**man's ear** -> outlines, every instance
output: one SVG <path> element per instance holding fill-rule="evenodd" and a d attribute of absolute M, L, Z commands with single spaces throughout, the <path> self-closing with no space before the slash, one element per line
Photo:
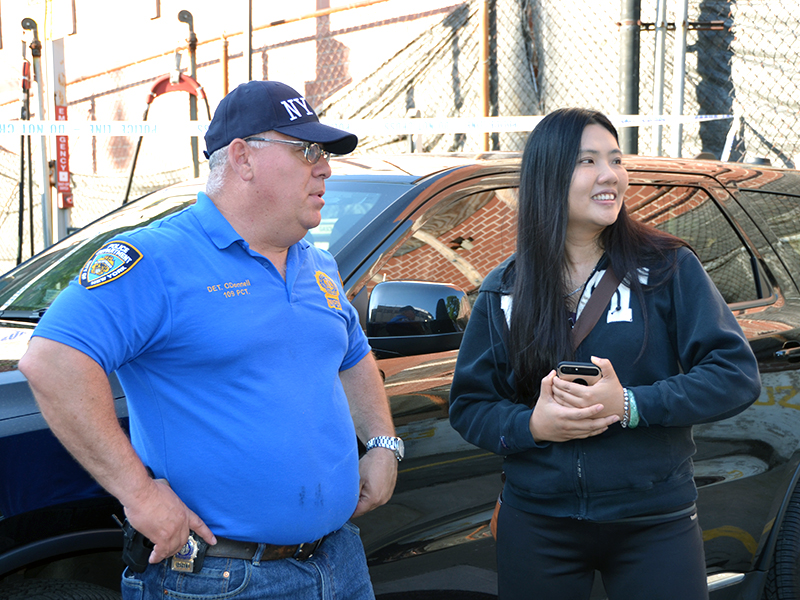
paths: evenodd
<path fill-rule="evenodd" d="M 252 160 L 253 156 L 251 147 L 241 138 L 236 138 L 228 145 L 228 160 L 234 172 L 244 181 L 248 181 L 253 178 Z"/>

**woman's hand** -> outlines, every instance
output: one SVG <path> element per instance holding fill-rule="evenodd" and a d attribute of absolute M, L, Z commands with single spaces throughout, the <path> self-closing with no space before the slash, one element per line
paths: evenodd
<path fill-rule="evenodd" d="M 596 416 L 601 417 L 617 415 L 621 420 L 624 416 L 623 395 L 623 388 L 617 377 L 612 364 L 609 360 L 592 356 L 591 361 L 602 370 L 602 377 L 595 385 L 588 386 L 575 383 L 556 377 L 553 383 L 553 396 L 556 402 L 566 407 L 581 408 L 586 408 L 598 405 L 603 407 Z"/>
<path fill-rule="evenodd" d="M 541 382 L 540 394 L 531 416 L 529 426 L 534 439 L 538 442 L 548 441 L 559 442 L 590 437 L 602 433 L 612 424 L 620 420 L 620 416 L 616 414 L 602 414 L 608 412 L 602 404 L 596 403 L 585 406 L 576 406 L 568 403 L 557 401 L 554 396 L 554 382 L 558 382 L 555 371 L 551 371 Z M 578 384 L 573 384 L 577 387 L 585 387 Z M 611 362 L 605 361 L 610 366 Z"/>

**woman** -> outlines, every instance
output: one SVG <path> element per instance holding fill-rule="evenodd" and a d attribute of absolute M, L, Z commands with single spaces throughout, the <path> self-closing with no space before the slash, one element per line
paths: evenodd
<path fill-rule="evenodd" d="M 500 600 L 523 598 L 588 599 L 596 569 L 611 600 L 708 598 L 702 537 L 696 514 L 692 462 L 692 424 L 719 420 L 744 410 L 759 396 L 760 384 L 756 361 L 740 327 L 692 251 L 679 239 L 630 219 L 622 200 L 628 184 L 615 128 L 603 114 L 583 109 L 563 109 L 546 116 L 530 135 L 521 161 L 517 252 L 484 281 L 462 343 L 451 393 L 450 421 L 467 441 L 504 456 L 505 482 L 496 533 Z M 604 302 L 598 322 L 574 351 L 571 328 L 608 268 L 621 280 L 610 301 Z M 590 361 L 602 369 L 602 379 L 588 387 L 557 377 L 555 367 L 562 360 Z"/>

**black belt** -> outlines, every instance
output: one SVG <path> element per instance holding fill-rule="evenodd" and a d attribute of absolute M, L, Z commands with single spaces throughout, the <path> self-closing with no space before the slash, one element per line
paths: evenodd
<path fill-rule="evenodd" d="M 205 556 L 237 559 L 267 561 L 294 558 L 298 560 L 306 560 L 316 551 L 323 541 L 324 537 L 312 542 L 295 545 L 276 545 L 266 544 L 262 554 L 258 556 L 259 543 L 238 541 L 225 538 L 217 537 L 217 544 L 207 548 Z"/>

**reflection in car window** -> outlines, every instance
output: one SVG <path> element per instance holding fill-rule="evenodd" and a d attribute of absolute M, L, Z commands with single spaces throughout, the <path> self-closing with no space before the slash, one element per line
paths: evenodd
<path fill-rule="evenodd" d="M 427 212 L 424 223 L 405 240 L 367 285 L 370 291 L 379 281 L 404 280 L 428 281 L 451 284 L 463 288 L 473 299 L 484 279 L 492 269 L 515 251 L 515 239 L 517 195 L 515 189 L 497 189 L 469 195 L 450 202 L 444 201 L 434 209 Z"/>
<path fill-rule="evenodd" d="M 129 204 L 81 230 L 44 252 L 38 255 L 17 269 L 11 271 L 0 279 L 0 310 L 8 312 L 18 311 L 31 312 L 46 309 L 60 292 L 75 278 L 82 267 L 95 251 L 106 241 L 122 232 L 144 226 L 167 215 L 182 209 L 195 201 L 195 195 L 159 197 L 155 202 L 151 195 Z"/>
<path fill-rule="evenodd" d="M 368 290 L 381 281 L 413 280 L 432 281 L 454 284 L 464 289 L 473 297 L 490 270 L 515 251 L 516 189 L 502 189 L 471 195 L 442 205 L 428 212 L 425 223 L 405 241 L 368 284 Z M 686 240 L 697 253 L 705 269 L 728 303 L 746 302 L 759 299 L 750 254 L 739 235 L 710 196 L 700 188 L 685 186 L 660 186 L 632 184 L 626 196 L 626 203 L 633 217 Z"/>
<path fill-rule="evenodd" d="M 305 239 L 317 247 L 335 254 L 349 240 L 389 204 L 409 189 L 409 185 L 384 183 L 377 184 L 355 180 L 333 179 L 326 182 L 325 204 L 321 212 L 322 216 L 320 225 L 310 230 Z"/>
<path fill-rule="evenodd" d="M 515 251 L 517 194 L 515 189 L 497 189 L 469 195 L 451 201 L 445 200 L 425 212 L 425 221 L 410 228 L 407 236 L 380 270 L 366 283 L 369 293 L 379 282 L 407 280 L 444 283 L 462 288 L 473 303 L 481 284 L 490 271 Z M 415 357 L 388 358 L 380 362 L 386 376 L 385 384 L 395 422 L 400 425 L 409 424 L 410 429 L 400 431 L 408 440 L 432 430 L 429 423 L 447 413 L 449 385 L 456 359 L 455 351 Z M 419 317 L 418 306 L 409 306 L 415 313 Z M 437 431 L 437 435 L 448 434 Z"/>
<path fill-rule="evenodd" d="M 800 272 L 800 197 L 786 194 L 764 192 L 749 190 L 740 190 L 739 193 L 749 209 L 755 209 L 769 225 L 771 230 L 779 238 L 777 248 L 783 259 L 789 263 L 788 268 L 795 273 Z"/>
<path fill-rule="evenodd" d="M 191 189 L 186 193 L 166 196 L 156 193 L 135 201 L 95 222 L 0 278 L 0 308 L 7 318 L 12 312 L 33 313 L 46 309 L 59 293 L 65 288 L 95 251 L 105 242 L 123 232 L 150 224 L 195 202 L 197 189 Z M 321 225 L 310 232 L 309 238 L 318 246 L 335 252 L 340 241 L 350 239 L 353 230 L 365 224 L 389 203 L 408 189 L 408 185 L 382 183 L 378 184 L 355 181 L 328 181 Z"/>
<path fill-rule="evenodd" d="M 704 267 L 728 304 L 749 301 L 759 298 L 750 254 L 738 234 L 709 195 L 701 188 L 676 186 L 631 185 L 626 196 L 626 204 L 633 217 L 677 236 L 688 242 L 699 256 Z"/>

